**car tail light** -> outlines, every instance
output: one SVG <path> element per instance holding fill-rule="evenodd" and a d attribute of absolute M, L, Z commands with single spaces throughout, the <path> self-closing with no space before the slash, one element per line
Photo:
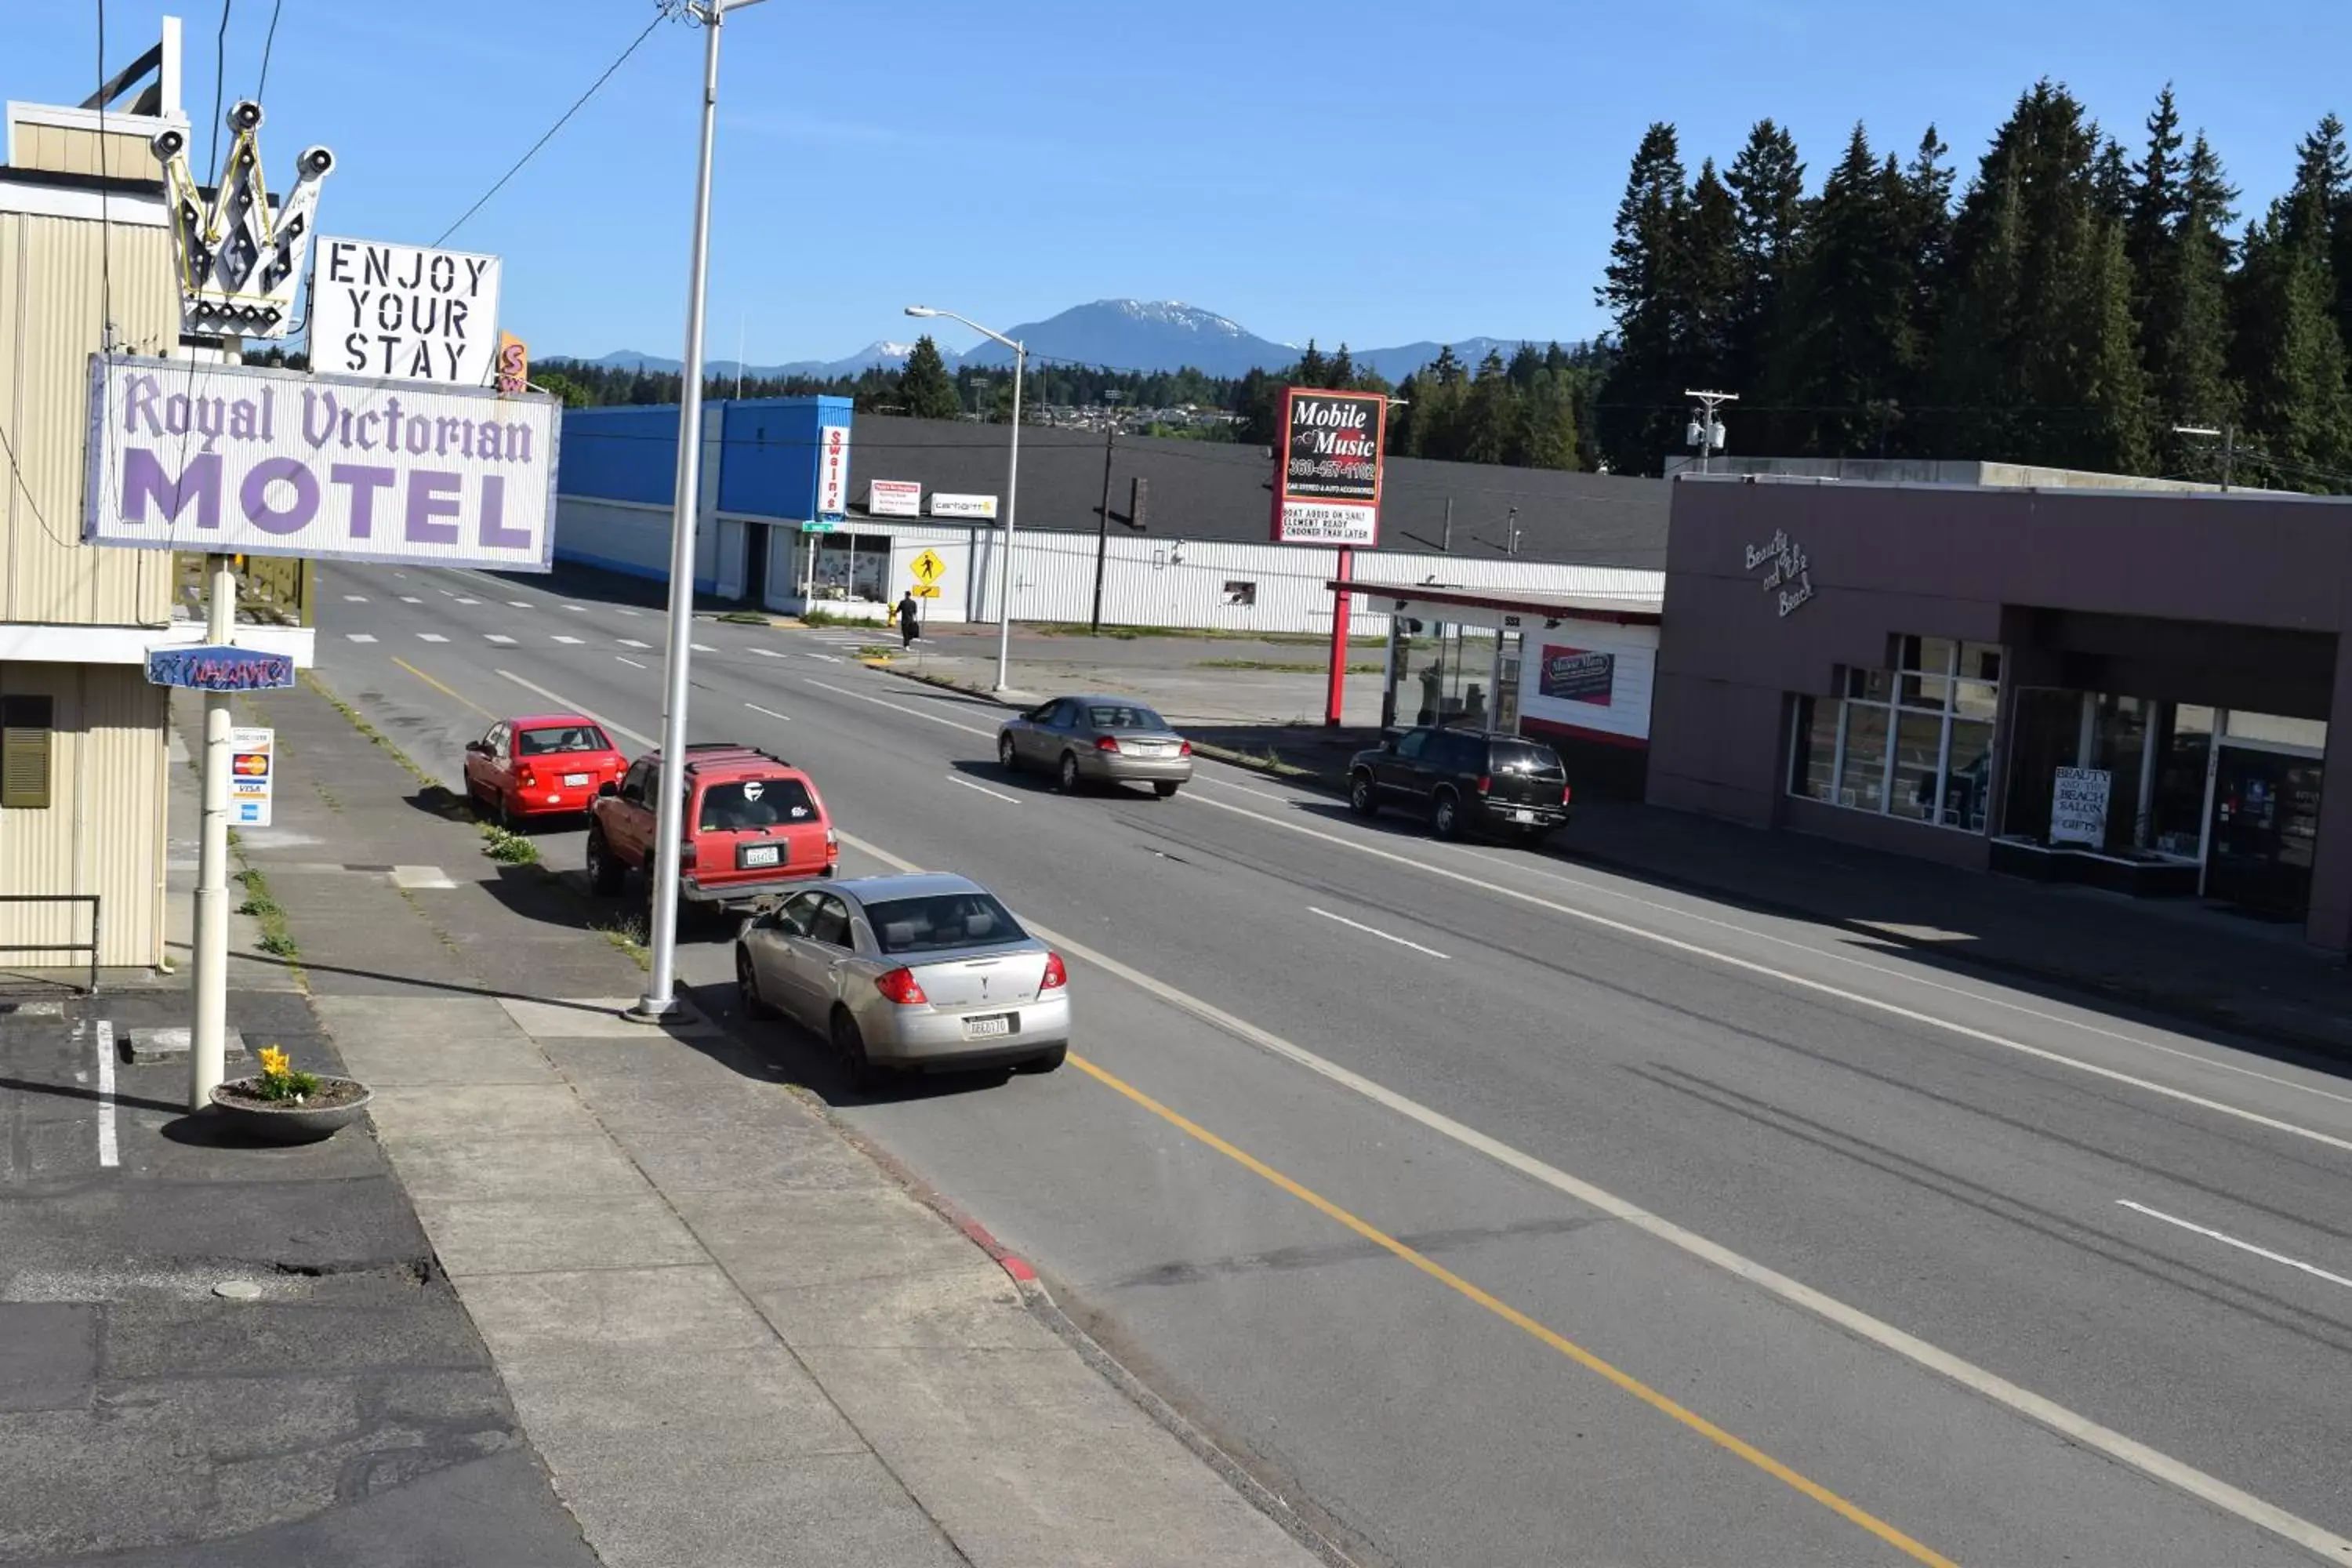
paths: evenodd
<path fill-rule="evenodd" d="M 1119 742 L 1116 737 L 1107 735 L 1098 738 L 1095 745 L 1098 751 L 1112 752 L 1117 752 L 1122 750 Z"/>
<path fill-rule="evenodd" d="M 1561 803 L 1564 807 L 1572 803 L 1572 787 L 1564 784 L 1562 790 Z"/>
<path fill-rule="evenodd" d="M 1057 952 L 1049 952 L 1040 989 L 1040 995 L 1066 988 L 1067 984 L 1067 974 L 1063 960 Z"/>
<path fill-rule="evenodd" d="M 518 776 L 518 782 L 524 790 L 536 790 L 539 786 L 539 780 L 532 767 L 527 764 L 520 771 Z"/>
<path fill-rule="evenodd" d="M 1489 793 L 1492 786 L 1492 776 L 1483 775 L 1476 780 L 1475 786 L 1476 792 L 1483 795 Z"/>
<path fill-rule="evenodd" d="M 689 840 L 681 844 L 679 862 L 682 867 L 694 867 L 698 861 L 698 847 L 693 841 Z"/>
<path fill-rule="evenodd" d="M 879 975 L 875 982 L 877 989 L 886 999 L 895 1004 L 905 1005 L 927 1004 L 928 997 L 910 969 L 901 967 Z"/>
<path fill-rule="evenodd" d="M 836 860 L 839 856 L 839 844 L 837 836 L 835 830 L 828 826 L 825 831 L 825 843 L 828 860 Z"/>
<path fill-rule="evenodd" d="M 1191 756 L 1193 751 L 1190 742 L 1182 739 L 1179 743 L 1179 755 Z"/>

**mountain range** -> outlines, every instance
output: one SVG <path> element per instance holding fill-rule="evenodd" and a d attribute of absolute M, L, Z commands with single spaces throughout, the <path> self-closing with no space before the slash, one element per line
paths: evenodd
<path fill-rule="evenodd" d="M 1254 369 L 1277 371 L 1297 362 L 1299 346 L 1262 338 L 1227 318 L 1181 302 L 1108 300 L 1072 308 L 1045 320 L 1008 328 L 1006 334 L 1024 343 L 1033 356 L 1123 370 L 1168 373 L 1189 366 L 1213 376 L 1238 377 Z M 871 368 L 900 369 L 912 342 L 884 340 L 843 359 L 741 367 L 745 377 L 854 377 Z M 1349 350 L 1354 361 L 1395 382 L 1433 361 L 1446 344 L 1425 341 L 1391 347 Z M 682 367 L 678 359 L 620 350 L 586 362 L 604 367 L 675 373 Z M 965 354 L 940 349 L 949 366 L 1009 366 L 1012 352 L 987 340 Z M 1451 344 L 1455 356 L 1473 367 L 1492 349 L 1508 356 L 1521 341 L 1481 336 Z M 734 360 L 709 361 L 709 373 L 716 378 L 738 374 Z M 1339 345 L 1320 345 L 1328 354 Z"/>

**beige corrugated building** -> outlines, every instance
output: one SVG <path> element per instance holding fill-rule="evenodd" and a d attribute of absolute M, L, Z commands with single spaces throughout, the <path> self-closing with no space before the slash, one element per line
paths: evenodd
<path fill-rule="evenodd" d="M 90 356 L 107 343 L 141 355 L 181 353 L 181 298 L 153 136 L 167 129 L 189 130 L 179 102 L 179 23 L 166 17 L 161 42 L 90 101 L 75 107 L 6 103 L 6 163 L 0 166 L 0 971 L 79 966 L 89 956 L 53 949 L 90 940 L 95 897 L 101 965 L 155 966 L 165 958 L 167 692 L 144 679 L 145 654 L 159 643 L 200 641 L 201 624 L 174 618 L 175 560 L 170 552 L 93 547 L 81 543 Z M 309 634 L 256 630 L 255 641 L 309 661 Z"/>

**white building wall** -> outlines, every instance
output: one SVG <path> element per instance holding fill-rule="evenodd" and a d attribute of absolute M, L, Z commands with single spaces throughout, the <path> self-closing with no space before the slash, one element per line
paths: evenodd
<path fill-rule="evenodd" d="M 1551 630 L 1538 627 L 1525 631 L 1520 669 L 1519 713 L 1525 719 L 1635 739 L 1648 739 L 1659 632 L 1657 626 L 1626 626 L 1567 619 Z M 1609 655 L 1612 665 L 1607 701 L 1597 700 L 1599 693 L 1576 700 L 1544 695 L 1544 668 L 1548 648 Z"/>
<path fill-rule="evenodd" d="M 1329 631 L 1337 552 L 1325 548 L 1112 535 L 1106 547 L 1103 616 L 1108 624 L 1294 634 Z M 1655 601 L 1664 594 L 1663 572 L 1450 555 L 1360 552 L 1355 558 L 1355 577 L 1367 584 L 1518 589 L 1532 593 Z M 912 563 L 927 548 L 946 565 L 928 614 L 940 621 L 993 621 L 997 613 L 997 531 L 908 520 L 855 519 L 842 532 L 892 538 L 891 599 L 914 584 Z M 1011 607 L 1015 621 L 1086 622 L 1092 615 L 1097 540 L 1091 534 L 1015 531 Z M 667 556 L 668 510 L 566 496 L 559 499 L 557 555 L 660 577 Z M 778 527 L 772 541 L 762 603 L 786 613 L 801 609 L 801 585 L 793 574 L 793 530 Z M 1362 636 L 1385 635 L 1388 616 L 1360 603 L 1350 631 Z M 717 563 L 715 527 L 698 551 L 698 576 L 707 579 Z M 854 617 L 860 607 L 836 603 L 827 607 Z"/>

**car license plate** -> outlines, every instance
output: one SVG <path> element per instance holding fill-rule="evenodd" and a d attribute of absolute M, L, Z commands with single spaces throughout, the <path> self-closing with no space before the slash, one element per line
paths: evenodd
<path fill-rule="evenodd" d="M 1013 1018 L 1011 1015 L 995 1015 L 965 1019 L 965 1031 L 969 1037 L 978 1037 L 1007 1035 L 1012 1032 Z"/>
<path fill-rule="evenodd" d="M 1140 754 L 1152 757 L 1161 757 L 1171 754 L 1172 748 L 1165 744 L 1153 743 L 1141 745 L 1138 749 Z"/>
<path fill-rule="evenodd" d="M 746 867 L 766 867 L 777 865 L 780 859 L 780 847 L 773 845 L 746 847 L 742 854 L 741 864 Z"/>
<path fill-rule="evenodd" d="M 563 775 L 563 784 L 568 787 L 583 787 L 591 783 L 592 775 L 583 773 L 568 773 Z"/>
<path fill-rule="evenodd" d="M 1537 814 L 1532 811 L 1521 809 L 1513 811 L 1512 816 L 1515 821 L 1521 823 L 1534 823 L 1537 819 Z"/>

